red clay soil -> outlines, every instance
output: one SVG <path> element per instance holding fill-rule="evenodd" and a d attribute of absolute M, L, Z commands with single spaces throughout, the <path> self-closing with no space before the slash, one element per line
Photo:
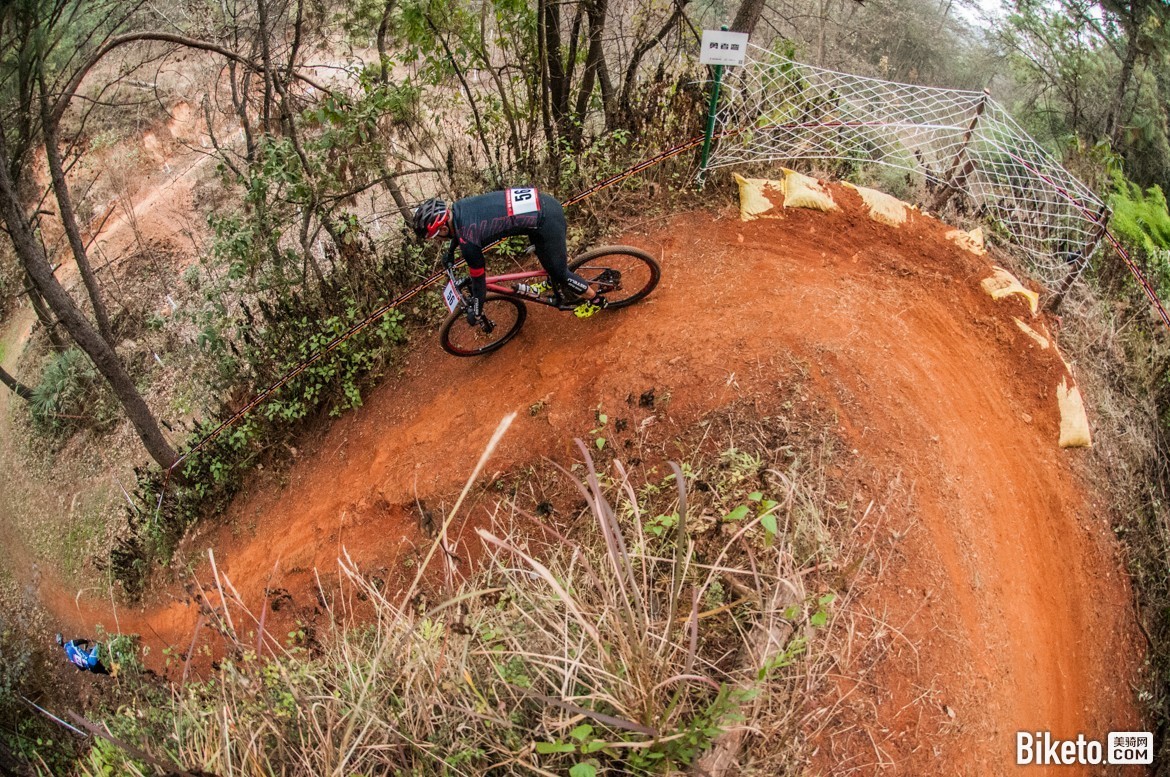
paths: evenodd
<path fill-rule="evenodd" d="M 901 230 L 870 222 L 853 191 L 833 186 L 842 212 L 788 211 L 783 219 L 740 223 L 733 214 L 683 213 L 653 231 L 621 238 L 662 257 L 664 281 L 647 303 L 583 321 L 538 308 L 516 340 L 495 355 L 473 361 L 447 357 L 433 340 L 419 342 L 402 370 L 298 457 L 283 484 L 270 483 L 237 500 L 224 524 L 190 541 L 192 553 L 213 547 L 219 567 L 257 610 L 265 587 L 286 589 L 298 607 L 314 601 L 314 568 L 328 581 L 344 547 L 362 569 L 392 582 L 414 573 L 406 564 L 428 541 L 419 526 L 416 496 L 433 507 L 459 489 L 498 422 L 508 411 L 521 411 L 488 471 L 518 469 L 545 457 L 572 462 L 571 439 L 593 429 L 595 409 L 623 407 L 627 397 L 651 387 L 672 398 L 657 423 L 684 427 L 709 411 L 746 398 L 763 412 L 779 413 L 776 385 L 786 366 L 801 365 L 820 402 L 834 409 L 863 491 L 887 509 L 873 539 L 884 560 L 850 615 L 866 648 L 843 656 L 821 712 L 809 716 L 816 749 L 811 773 L 994 774 L 1013 772 L 1017 729 L 1102 739 L 1109 730 L 1141 729 L 1130 693 L 1141 658 L 1131 610 L 1131 593 L 1105 513 L 1085 484 L 1086 451 L 1059 449 L 1055 387 L 1066 368 L 1053 350 L 1042 350 L 1010 321 L 1024 309 L 1013 301 L 994 302 L 978 288 L 991 263 L 944 240 L 945 226 L 915 213 Z M 197 612 L 181 592 L 160 592 L 144 611 L 119 611 L 122 630 L 139 632 L 157 651 L 166 643 L 185 651 L 196 629 Z M 114 629 L 108 603 L 83 601 L 80 619 L 71 599 L 56 608 L 61 615 Z M 1080 767 L 1061 767 L 1051 773 L 1088 774 Z M 540 401 L 546 409 L 534 416 L 526 410 Z"/>

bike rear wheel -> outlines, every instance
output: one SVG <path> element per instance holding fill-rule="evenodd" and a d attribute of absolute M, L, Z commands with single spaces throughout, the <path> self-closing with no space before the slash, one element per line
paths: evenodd
<path fill-rule="evenodd" d="M 599 293 L 605 296 L 610 309 L 628 306 L 646 297 L 657 285 L 661 278 L 661 270 L 656 260 L 646 252 L 630 246 L 602 246 L 588 251 L 577 257 L 568 268 L 596 287 Z"/>
<path fill-rule="evenodd" d="M 450 354 L 462 357 L 484 355 L 501 347 L 516 335 L 525 322 L 527 311 L 523 303 L 513 298 L 496 295 L 488 295 L 484 303 L 483 316 L 487 326 L 482 323 L 472 326 L 467 323 L 464 308 L 459 308 L 448 316 L 440 329 L 440 342 L 443 349 Z"/>

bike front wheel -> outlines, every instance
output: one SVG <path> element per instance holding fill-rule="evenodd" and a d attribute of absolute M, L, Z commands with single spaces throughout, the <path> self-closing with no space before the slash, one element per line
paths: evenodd
<path fill-rule="evenodd" d="M 448 316 L 440 329 L 440 342 L 443 349 L 450 354 L 462 357 L 484 355 L 501 347 L 516 335 L 526 319 L 527 311 L 523 303 L 513 298 L 496 295 L 488 295 L 484 304 L 481 322 L 474 326 L 468 325 L 463 308 L 459 308 Z"/>
<path fill-rule="evenodd" d="M 596 287 L 598 292 L 606 298 L 609 308 L 621 308 L 635 303 L 646 297 L 657 285 L 661 278 L 661 268 L 652 256 L 644 251 L 630 246 L 604 246 L 589 250 L 574 260 L 569 266 L 571 270 Z"/>

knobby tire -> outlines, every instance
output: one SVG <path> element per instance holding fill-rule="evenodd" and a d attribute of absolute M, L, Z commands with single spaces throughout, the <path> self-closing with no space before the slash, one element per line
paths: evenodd
<path fill-rule="evenodd" d="M 500 348 L 517 334 L 525 322 L 527 311 L 526 306 L 519 300 L 490 293 L 485 299 L 483 312 L 484 316 L 495 323 L 495 329 L 489 334 L 482 331 L 478 326 L 473 328 L 467 324 L 464 310 L 461 306 L 448 316 L 440 329 L 440 342 L 443 349 L 451 355 L 465 357 L 484 355 Z"/>
<path fill-rule="evenodd" d="M 659 264 L 650 254 L 635 247 L 616 245 L 598 247 L 585 252 L 571 262 L 568 268 L 590 282 L 598 282 L 608 268 L 622 272 L 621 289 L 614 290 L 598 289 L 608 300 L 608 309 L 617 309 L 631 305 L 643 299 L 652 292 L 662 278 Z"/>

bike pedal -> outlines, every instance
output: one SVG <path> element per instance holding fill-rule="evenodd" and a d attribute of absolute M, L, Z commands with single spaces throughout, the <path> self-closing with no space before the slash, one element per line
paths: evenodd
<path fill-rule="evenodd" d="M 602 308 L 589 302 L 586 302 L 574 308 L 574 315 L 577 317 L 582 319 L 590 317 L 602 309 Z"/>

